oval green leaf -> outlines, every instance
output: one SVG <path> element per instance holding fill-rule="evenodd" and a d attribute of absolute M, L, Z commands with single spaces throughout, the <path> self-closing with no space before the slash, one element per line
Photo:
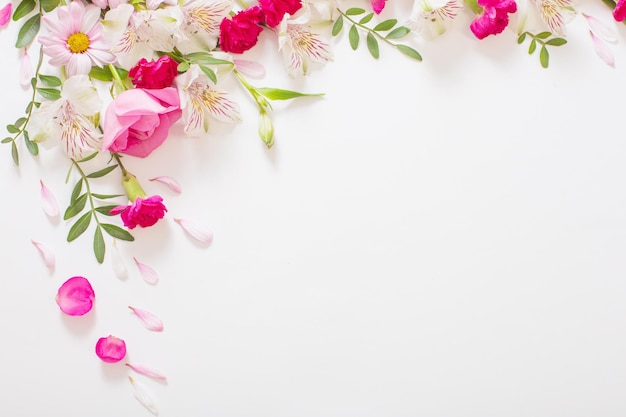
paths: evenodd
<path fill-rule="evenodd" d="M 86 231 L 90 223 L 92 214 L 91 211 L 89 211 L 79 218 L 73 225 L 70 229 L 67 237 L 67 241 L 70 242 L 74 240 Z"/>
<path fill-rule="evenodd" d="M 64 220 L 67 220 L 75 216 L 83 210 L 86 204 L 88 195 L 86 192 L 74 200 L 66 210 L 63 217 Z"/>
<path fill-rule="evenodd" d="M 386 31 L 392 29 L 397 23 L 397 19 L 388 19 L 376 25 L 373 30 L 376 31 Z"/>
<path fill-rule="evenodd" d="M 363 17 L 359 22 L 359 24 L 365 24 L 369 22 L 373 18 L 374 14 L 373 12 L 372 12 Z"/>
<path fill-rule="evenodd" d="M 24 0 L 16 7 L 12 17 L 13 21 L 17 21 L 22 18 L 29 14 L 35 8 L 36 4 L 34 0 Z"/>
<path fill-rule="evenodd" d="M 406 45 L 398 44 L 400 45 L 395 45 L 397 49 L 407 56 L 418 61 L 422 61 L 422 57 L 419 53 L 419 52 L 414 49 L 413 48 Z"/>
<path fill-rule="evenodd" d="M 343 27 L 343 16 L 340 15 L 336 20 L 334 24 L 333 25 L 332 32 L 332 36 L 337 36 L 341 31 Z"/>
<path fill-rule="evenodd" d="M 93 247 L 94 253 L 98 263 L 103 263 L 105 254 L 105 242 L 103 236 L 102 231 L 100 226 L 98 226 L 95 231 L 94 236 Z"/>
<path fill-rule="evenodd" d="M 540 62 L 542 67 L 544 68 L 548 68 L 549 64 L 549 54 L 547 48 L 544 46 L 543 45 L 540 51 Z"/>
<path fill-rule="evenodd" d="M 102 223 L 101 225 L 104 230 L 110 235 L 115 238 L 122 240 L 129 241 L 134 241 L 134 237 L 126 230 L 118 226 L 111 224 Z"/>
<path fill-rule="evenodd" d="M 409 28 L 404 26 L 401 26 L 393 30 L 384 37 L 387 39 L 399 39 L 404 37 L 410 33 L 410 29 Z"/>
<path fill-rule="evenodd" d="M 357 15 L 365 13 L 365 9 L 361 8 L 354 7 L 346 10 L 345 14 L 350 16 L 351 15 Z"/>
<path fill-rule="evenodd" d="M 115 164 L 94 172 L 87 175 L 87 178 L 98 178 L 102 177 L 106 175 L 118 167 L 118 166 L 119 165 Z"/>
<path fill-rule="evenodd" d="M 357 29 L 355 25 L 352 25 L 349 31 L 349 42 L 352 49 L 355 50 L 358 48 L 359 40 L 359 34 Z"/>
<path fill-rule="evenodd" d="M 33 40 L 39 31 L 40 27 L 40 22 L 41 14 L 37 13 L 27 20 L 21 28 L 20 28 L 15 46 L 17 48 L 21 48 L 29 45 Z"/>
<path fill-rule="evenodd" d="M 367 47 L 370 53 L 375 59 L 379 59 L 379 47 L 378 42 L 374 35 L 370 32 L 368 32 L 366 39 Z"/>
<path fill-rule="evenodd" d="M 565 39 L 561 38 L 554 38 L 547 41 L 546 41 L 545 45 L 557 46 L 561 46 L 566 44 L 567 42 Z"/>

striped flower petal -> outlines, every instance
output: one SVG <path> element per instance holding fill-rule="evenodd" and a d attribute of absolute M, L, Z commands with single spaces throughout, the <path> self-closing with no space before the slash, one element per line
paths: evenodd
<path fill-rule="evenodd" d="M 133 389 L 133 393 L 136 399 L 148 410 L 154 415 L 158 415 L 158 408 L 154 399 L 152 395 L 145 385 L 137 381 L 133 378 L 129 376 L 129 380 L 131 384 Z"/>
<path fill-rule="evenodd" d="M 57 201 L 54 195 L 46 185 L 40 179 L 41 188 L 41 192 L 40 192 L 42 200 L 43 208 L 46 214 L 51 217 L 55 217 L 59 215 L 59 210 Z"/>
<path fill-rule="evenodd" d="M 134 371 L 142 375 L 158 380 L 165 380 L 168 378 L 164 374 L 157 370 L 151 367 L 145 365 L 137 364 L 126 363 L 126 367 L 127 366 Z"/>
<path fill-rule="evenodd" d="M 614 68 L 615 64 L 614 54 L 605 42 L 599 37 L 595 35 L 593 31 L 589 31 L 591 37 L 594 49 L 598 56 L 608 65 Z"/>
<path fill-rule="evenodd" d="M 159 281 L 159 276 L 155 270 L 149 266 L 139 261 L 135 258 L 133 258 L 144 280 L 150 284 L 155 284 Z"/>
<path fill-rule="evenodd" d="M 159 318 L 154 314 L 149 311 L 142 309 L 129 306 L 128 308 L 137 316 L 145 327 L 150 330 L 159 332 L 163 330 L 164 326 L 160 318 Z"/>
<path fill-rule="evenodd" d="M 55 265 L 55 257 L 52 251 L 48 247 L 48 246 L 40 242 L 34 240 L 30 240 L 33 244 L 39 251 L 43 259 L 46 266 L 50 269 L 54 269 Z"/>
<path fill-rule="evenodd" d="M 193 220 L 187 219 L 175 218 L 174 220 L 184 229 L 187 234 L 199 242 L 203 244 L 207 245 L 211 243 L 213 239 L 213 235 L 212 231 L 205 226 Z"/>
<path fill-rule="evenodd" d="M 149 179 L 149 181 L 154 181 L 162 183 L 169 187 L 171 190 L 177 193 L 181 193 L 182 192 L 182 188 L 178 182 L 173 178 L 168 176 L 160 176 Z"/>

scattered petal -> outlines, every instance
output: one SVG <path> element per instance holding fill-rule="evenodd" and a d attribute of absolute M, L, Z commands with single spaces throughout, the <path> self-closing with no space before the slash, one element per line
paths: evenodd
<path fill-rule="evenodd" d="M 126 264 L 123 260 L 117 245 L 115 238 L 113 241 L 113 250 L 111 256 L 111 261 L 113 270 L 117 278 L 124 281 L 128 276 L 128 270 Z"/>
<path fill-rule="evenodd" d="M 61 310 L 66 314 L 73 316 L 80 316 L 86 314 L 92 309 L 95 296 L 95 294 L 92 287 L 87 279 L 81 276 L 76 276 L 67 280 L 59 289 L 55 299 Z"/>
<path fill-rule="evenodd" d="M 163 330 L 164 327 L 162 321 L 154 314 L 146 310 L 129 306 L 129 308 L 141 321 L 146 328 L 150 330 L 159 332 Z"/>
<path fill-rule="evenodd" d="M 31 241 L 39 251 L 43 259 L 46 266 L 50 269 L 54 269 L 55 265 L 55 257 L 51 250 L 45 244 L 32 240 Z"/>
<path fill-rule="evenodd" d="M 608 42 L 613 43 L 617 42 L 617 38 L 612 28 L 607 25 L 603 22 L 593 16 L 582 13 L 586 20 L 590 29 L 599 37 Z"/>
<path fill-rule="evenodd" d="M 168 378 L 164 374 L 157 370 L 151 367 L 143 365 L 126 363 L 126 365 L 134 371 L 138 373 L 149 377 L 158 380 L 165 380 Z"/>
<path fill-rule="evenodd" d="M 152 396 L 148 390 L 143 384 L 129 376 L 129 380 L 133 388 L 133 393 L 136 399 L 148 410 L 155 415 L 158 415 L 158 409 L 156 405 L 155 401 Z"/>
<path fill-rule="evenodd" d="M 181 193 L 182 189 L 180 185 L 174 178 L 167 176 L 158 176 L 160 177 L 155 177 L 148 180 L 151 181 L 155 181 L 160 182 L 166 185 L 173 191 L 177 193 Z"/>
<path fill-rule="evenodd" d="M 103 361 L 107 363 L 113 363 L 121 361 L 126 355 L 126 345 L 123 339 L 110 335 L 105 338 L 101 338 L 97 341 L 95 349 L 97 356 Z"/>
<path fill-rule="evenodd" d="M 4 26 L 8 24 L 10 20 L 12 12 L 12 3 L 9 3 L 3 7 L 0 11 L 0 27 Z"/>
<path fill-rule="evenodd" d="M 261 64 L 257 62 L 245 60 L 235 59 L 234 62 L 236 69 L 245 75 L 250 77 L 259 79 L 265 77 L 266 73 L 265 67 Z"/>
<path fill-rule="evenodd" d="M 42 180 L 40 180 L 41 188 L 41 196 L 42 200 L 43 208 L 47 215 L 51 217 L 55 217 L 59 215 L 59 210 L 56 198 L 55 197 L 48 187 L 45 186 Z"/>
<path fill-rule="evenodd" d="M 158 282 L 159 278 L 158 274 L 154 269 L 147 265 L 138 261 L 136 258 L 133 258 L 142 276 L 145 281 L 151 284 L 155 284 Z"/>
<path fill-rule="evenodd" d="M 24 48 L 24 52 L 22 56 L 20 64 L 20 68 L 19 81 L 21 85 L 25 87 L 29 86 L 32 78 L 34 74 L 31 60 L 26 47 Z"/>
<path fill-rule="evenodd" d="M 212 241 L 213 237 L 213 233 L 205 226 L 200 224 L 193 220 L 176 218 L 174 220 L 192 237 L 201 243 L 209 245 Z"/>
<path fill-rule="evenodd" d="M 614 56 L 611 50 L 608 46 L 602 39 L 595 35 L 593 31 L 589 31 L 591 37 L 594 49 L 598 56 L 608 65 L 615 68 L 615 63 Z"/>

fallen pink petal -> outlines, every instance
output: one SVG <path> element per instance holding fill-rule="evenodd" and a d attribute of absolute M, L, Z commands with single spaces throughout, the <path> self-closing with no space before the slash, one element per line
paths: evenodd
<path fill-rule="evenodd" d="M 154 399 L 152 395 L 145 385 L 136 380 L 129 376 L 129 380 L 131 384 L 133 389 L 133 393 L 136 399 L 148 410 L 154 415 L 158 415 L 158 408 Z"/>
<path fill-rule="evenodd" d="M 9 3 L 3 7 L 0 11 L 0 27 L 8 24 L 10 20 L 12 13 L 12 3 Z"/>
<path fill-rule="evenodd" d="M 173 178 L 168 176 L 160 176 L 149 179 L 149 181 L 154 181 L 159 182 L 167 186 L 173 191 L 177 193 L 181 193 L 182 192 L 182 188 L 178 182 Z"/>
<path fill-rule="evenodd" d="M 71 316 L 81 316 L 87 313 L 92 309 L 95 296 L 94 291 L 89 281 L 85 278 L 81 276 L 76 276 L 69 279 L 62 284 L 58 291 L 55 299 L 61 311 Z"/>
<path fill-rule="evenodd" d="M 55 265 L 55 258 L 54 253 L 50 250 L 48 246 L 40 242 L 34 240 L 30 240 L 33 244 L 38 250 L 42 257 L 46 266 L 50 269 L 54 269 Z"/>
<path fill-rule="evenodd" d="M 54 195 L 46 185 L 40 179 L 41 188 L 40 193 L 41 195 L 43 208 L 46 214 L 51 217 L 55 217 L 59 215 L 59 210 L 57 201 Z"/>
<path fill-rule="evenodd" d="M 243 74 L 248 76 L 252 78 L 256 78 L 259 79 L 265 77 L 266 73 L 265 67 L 261 64 L 257 62 L 238 59 L 234 59 L 235 68 Z"/>
<path fill-rule="evenodd" d="M 145 327 L 150 330 L 159 332 L 162 331 L 164 327 L 161 319 L 151 312 L 146 310 L 129 306 L 129 308 L 140 320 Z"/>
<path fill-rule="evenodd" d="M 113 240 L 113 249 L 111 255 L 111 260 L 112 266 L 114 273 L 118 279 L 123 280 L 128 277 L 128 270 L 126 265 L 122 258 L 121 254 L 117 246 L 117 240 Z"/>
<path fill-rule="evenodd" d="M 126 345 L 124 340 L 110 334 L 109 336 L 101 338 L 96 343 L 95 351 L 98 357 L 103 361 L 107 363 L 115 363 L 121 361 L 126 355 Z"/>
<path fill-rule="evenodd" d="M 602 39 L 607 42 L 613 43 L 617 42 L 617 38 L 614 30 L 604 23 L 595 17 L 584 13 L 581 13 L 586 20 L 588 25 L 592 32 Z"/>
<path fill-rule="evenodd" d="M 143 279 L 150 284 L 155 284 L 159 281 L 159 276 L 155 270 L 151 267 L 139 261 L 135 258 L 133 258 Z"/>
<path fill-rule="evenodd" d="M 164 374 L 157 370 L 151 367 L 145 365 L 137 364 L 125 363 L 128 367 L 139 374 L 158 380 L 167 380 L 167 378 Z"/>
<path fill-rule="evenodd" d="M 19 81 L 22 86 L 27 87 L 30 85 L 32 78 L 34 74 L 31 60 L 26 47 L 24 50 L 20 63 Z"/>
<path fill-rule="evenodd" d="M 609 47 L 602 39 L 595 35 L 593 31 L 589 31 L 590 35 L 592 39 L 593 46 L 596 53 L 605 63 L 611 67 L 615 68 L 615 61 L 613 53 Z"/>
<path fill-rule="evenodd" d="M 188 235 L 195 239 L 199 242 L 207 245 L 211 243 L 213 239 L 213 233 L 208 227 L 193 220 L 187 219 L 175 218 L 174 220 L 183 228 Z"/>

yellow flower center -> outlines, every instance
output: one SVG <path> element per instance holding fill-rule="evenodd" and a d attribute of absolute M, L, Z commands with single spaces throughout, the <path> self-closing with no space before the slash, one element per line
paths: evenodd
<path fill-rule="evenodd" d="M 84 53 L 88 48 L 90 44 L 90 41 L 87 35 L 79 32 L 71 35 L 67 41 L 67 45 L 72 53 Z"/>

